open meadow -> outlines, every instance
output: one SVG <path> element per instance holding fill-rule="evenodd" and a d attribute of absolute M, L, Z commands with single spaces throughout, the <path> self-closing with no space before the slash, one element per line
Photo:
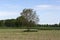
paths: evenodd
<path fill-rule="evenodd" d="M 21 32 L 25 29 L 0 29 L 0 40 L 60 40 L 60 30 L 38 30 L 38 32 Z"/>

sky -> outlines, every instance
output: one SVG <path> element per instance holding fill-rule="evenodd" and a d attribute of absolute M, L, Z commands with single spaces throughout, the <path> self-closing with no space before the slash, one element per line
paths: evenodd
<path fill-rule="evenodd" d="M 40 20 L 39 19 L 39 24 L 58 24 L 60 21 L 60 0 L 0 0 L 0 20 L 10 19 L 14 18 L 12 19 L 16 19 L 19 15 L 20 17 L 20 13 L 21 13 L 23 9 L 28 8 L 34 9 L 36 12 Z"/>

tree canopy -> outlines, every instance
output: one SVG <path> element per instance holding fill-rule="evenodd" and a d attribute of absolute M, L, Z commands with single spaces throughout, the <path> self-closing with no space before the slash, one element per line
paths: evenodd
<path fill-rule="evenodd" d="M 21 11 L 21 16 L 22 16 L 29 22 L 37 24 L 39 20 L 38 15 L 37 17 L 36 11 L 35 11 L 32 9 L 23 9 L 22 13 Z"/>

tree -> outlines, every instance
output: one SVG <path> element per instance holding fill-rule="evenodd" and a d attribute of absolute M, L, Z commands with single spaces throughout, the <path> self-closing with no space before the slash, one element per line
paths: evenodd
<path fill-rule="evenodd" d="M 21 12 L 21 16 L 23 16 L 27 21 L 28 19 L 28 22 L 32 21 L 33 22 L 36 24 L 38 23 L 39 19 L 36 14 L 36 11 L 33 11 L 33 9 L 24 9 L 22 13 Z"/>
<path fill-rule="evenodd" d="M 38 23 L 39 19 L 37 15 L 36 16 L 36 11 L 35 11 L 32 9 L 25 9 L 21 12 L 21 16 L 22 16 L 28 21 L 26 22 L 25 22 L 29 30 L 32 25 L 33 27 L 33 23 L 35 25 Z M 28 22 L 28 23 L 27 24 L 27 22 Z"/>
<path fill-rule="evenodd" d="M 10 27 L 15 27 L 16 26 L 15 22 L 16 24 L 16 20 L 14 19 L 9 19 L 5 20 L 5 26 Z"/>
<path fill-rule="evenodd" d="M 0 20 L 0 26 L 4 26 L 4 20 Z"/>
<path fill-rule="evenodd" d="M 19 16 L 18 18 L 17 16 L 16 22 L 17 26 L 26 26 L 27 22 L 27 21 L 23 16 Z"/>

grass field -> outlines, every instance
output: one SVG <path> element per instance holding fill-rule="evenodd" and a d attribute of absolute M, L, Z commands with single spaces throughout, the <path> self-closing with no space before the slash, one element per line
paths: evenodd
<path fill-rule="evenodd" d="M 22 33 L 23 29 L 0 29 L 0 40 L 60 40 L 60 30 L 38 30 L 38 32 L 23 32 Z"/>

